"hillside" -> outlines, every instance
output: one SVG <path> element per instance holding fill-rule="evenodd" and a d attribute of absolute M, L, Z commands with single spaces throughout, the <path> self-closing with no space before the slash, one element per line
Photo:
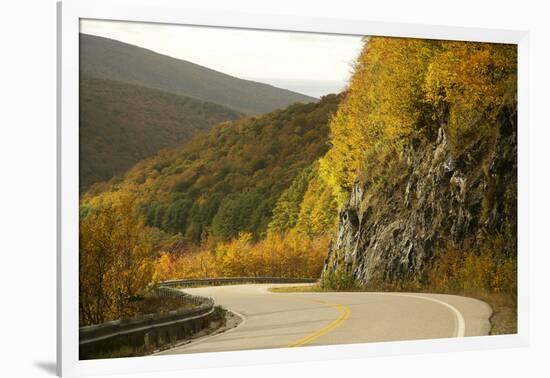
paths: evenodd
<path fill-rule="evenodd" d="M 189 243 L 198 243 L 210 236 L 220 240 L 230 240 L 242 232 L 251 232 L 256 239 L 265 232 L 272 215 L 272 211 L 280 195 L 303 170 L 307 168 L 327 151 L 328 125 L 330 117 L 336 110 L 343 95 L 327 95 L 317 103 L 295 104 L 262 116 L 245 118 L 237 121 L 223 123 L 204 134 L 198 135 L 180 147 L 162 151 L 154 157 L 140 162 L 120 178 L 108 183 L 97 184 L 83 197 L 81 205 L 85 214 L 91 208 L 98 208 L 114 194 L 130 193 L 137 198 L 139 210 L 148 225 L 154 226 L 171 234 L 179 233 Z"/>
<path fill-rule="evenodd" d="M 150 156 L 162 149 L 176 146 L 189 139 L 195 134 L 209 129 L 221 121 L 234 120 L 242 117 L 240 113 L 217 104 L 199 101 L 195 99 L 176 95 L 134 85 L 108 80 L 93 78 L 82 75 L 80 81 L 80 190 L 88 188 L 92 183 L 107 180 L 114 176 L 121 174 L 142 159 Z"/>
<path fill-rule="evenodd" d="M 318 99 L 257 82 L 239 79 L 201 66 L 193 63 L 159 54 L 146 49 L 105 38 L 80 33 L 80 69 L 82 73 L 94 77 L 125 82 L 219 104 L 249 115 L 266 113 L 297 102 L 303 103 L 316 102 Z"/>

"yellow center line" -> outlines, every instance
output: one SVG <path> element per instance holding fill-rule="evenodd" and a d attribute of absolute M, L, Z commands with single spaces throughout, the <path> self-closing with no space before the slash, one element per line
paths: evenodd
<path fill-rule="evenodd" d="M 350 308 L 341 304 L 334 304 L 319 300 L 300 297 L 294 297 L 287 295 L 273 294 L 274 298 L 291 300 L 301 302 L 299 301 L 313 302 L 321 304 L 324 306 L 333 308 L 337 310 L 339 314 L 337 318 L 318 330 L 299 339 L 289 344 L 287 347 L 296 347 L 303 346 L 311 342 L 341 326 L 350 316 L 351 312 Z M 216 288 L 216 292 L 223 292 L 230 291 L 228 287 Z"/>
<path fill-rule="evenodd" d="M 338 318 L 334 320 L 325 326 L 318 330 L 295 341 L 288 345 L 288 347 L 294 347 L 303 346 L 313 341 L 337 328 L 343 324 L 350 316 L 351 310 L 349 307 L 339 304 L 333 304 L 317 300 L 310 300 L 338 310 L 339 314 Z"/>

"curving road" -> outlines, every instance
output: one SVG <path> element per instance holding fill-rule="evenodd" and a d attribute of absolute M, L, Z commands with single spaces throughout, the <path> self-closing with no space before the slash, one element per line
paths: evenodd
<path fill-rule="evenodd" d="M 241 316 L 243 320 L 239 326 L 214 336 L 206 337 L 185 345 L 164 351 L 158 354 L 173 354 L 303 346 L 441 338 L 488 335 L 490 328 L 491 307 L 484 302 L 471 298 L 451 295 L 402 293 L 337 292 L 333 293 L 270 293 L 267 288 L 286 286 L 279 284 L 252 284 L 184 289 L 191 294 L 213 297 L 217 303 Z"/>

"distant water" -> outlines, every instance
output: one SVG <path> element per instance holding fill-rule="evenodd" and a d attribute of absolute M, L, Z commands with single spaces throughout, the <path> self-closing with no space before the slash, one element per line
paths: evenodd
<path fill-rule="evenodd" d="M 247 79 L 271 85 L 276 87 L 285 89 L 318 98 L 331 93 L 338 93 L 345 89 L 346 83 L 342 81 L 326 80 L 307 80 L 285 79 L 263 78 L 247 78 Z"/>

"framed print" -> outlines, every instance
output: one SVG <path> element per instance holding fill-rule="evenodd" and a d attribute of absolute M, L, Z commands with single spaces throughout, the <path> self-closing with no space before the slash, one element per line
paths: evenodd
<path fill-rule="evenodd" d="M 192 10 L 172 1 L 112 1 L 106 4 L 87 1 L 58 3 L 58 374 L 64 376 L 149 371 L 442 351 L 457 351 L 527 345 L 528 330 L 527 226 L 527 60 L 528 38 L 527 32 L 433 26 Z"/>

